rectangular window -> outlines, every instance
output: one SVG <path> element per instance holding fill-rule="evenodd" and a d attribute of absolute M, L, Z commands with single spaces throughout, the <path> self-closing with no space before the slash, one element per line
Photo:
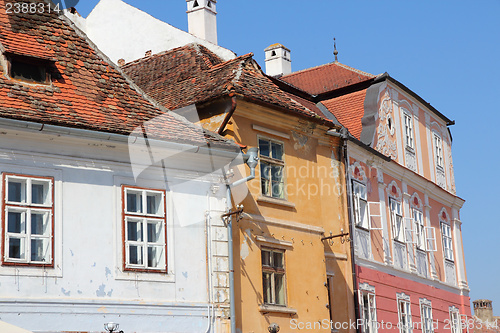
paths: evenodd
<path fill-rule="evenodd" d="M 285 295 L 285 275 L 284 254 L 284 250 L 270 249 L 262 249 L 261 253 L 262 267 L 263 295 L 265 305 L 266 304 L 279 305 L 286 306 Z"/>
<path fill-rule="evenodd" d="M 461 333 L 461 323 L 459 310 L 456 307 L 452 306 L 454 307 L 450 307 L 450 324 L 451 332 L 454 333 Z"/>
<path fill-rule="evenodd" d="M 285 199 L 284 186 L 284 173 L 283 144 L 278 142 L 267 139 L 259 138 L 259 144 L 261 180 L 261 191 L 262 195 L 276 198 Z"/>
<path fill-rule="evenodd" d="M 5 209 L 3 213 L 4 247 L 4 264 L 52 265 L 53 241 L 53 178 L 8 174 L 4 174 L 5 195 L 4 199 Z"/>
<path fill-rule="evenodd" d="M 443 161 L 442 142 L 441 138 L 436 134 L 434 134 L 434 142 L 435 152 L 436 166 L 440 168 L 444 168 Z"/>
<path fill-rule="evenodd" d="M 451 232 L 451 227 L 447 223 L 441 222 L 442 239 L 443 243 L 443 250 L 445 259 L 452 261 L 454 260 L 453 251 L 453 244 Z"/>
<path fill-rule="evenodd" d="M 398 305 L 399 323 L 400 333 L 411 333 L 412 331 L 411 309 L 410 307 L 411 305 L 410 301 L 405 299 L 398 299 Z"/>
<path fill-rule="evenodd" d="M 407 147 L 411 149 L 414 149 L 413 129 L 413 123 L 412 116 L 404 112 L 405 137 L 406 148 Z"/>
<path fill-rule="evenodd" d="M 125 269 L 135 270 L 156 271 L 166 271 L 166 225 L 165 202 L 165 191 L 123 186 L 123 205 L 124 213 L 123 221 Z"/>
<path fill-rule="evenodd" d="M 426 249 L 426 241 L 425 234 L 424 230 L 425 230 L 422 212 L 419 211 L 415 209 L 413 209 L 413 216 L 415 225 L 416 243 L 417 249 L 419 249 L 425 251 Z"/>
<path fill-rule="evenodd" d="M 376 333 L 377 331 L 376 303 L 375 302 L 375 294 L 363 290 L 359 290 L 360 296 L 360 307 L 361 307 L 360 311 L 362 318 L 362 333 Z"/>
<path fill-rule="evenodd" d="M 390 201 L 391 217 L 393 234 L 394 240 L 401 242 L 405 242 L 404 228 L 403 221 L 401 202 L 398 201 L 390 197 Z"/>
<path fill-rule="evenodd" d="M 433 325 L 432 308 L 430 302 L 426 301 L 427 302 L 421 302 L 420 307 L 421 315 L 422 333 L 433 333 Z"/>
<path fill-rule="evenodd" d="M 356 226 L 368 229 L 369 227 L 368 204 L 367 199 L 366 186 L 358 182 L 353 181 L 353 197 L 354 215 Z"/>

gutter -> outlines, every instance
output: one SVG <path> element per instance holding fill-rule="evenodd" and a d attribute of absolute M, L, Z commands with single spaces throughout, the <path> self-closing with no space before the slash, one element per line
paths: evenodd
<path fill-rule="evenodd" d="M 14 127 L 15 128 L 25 129 L 42 132 L 50 134 L 73 136 L 83 138 L 98 140 L 110 141 L 122 143 L 129 143 L 130 138 L 137 138 L 136 136 L 112 133 L 75 128 L 61 126 L 42 123 L 4 118 L 0 118 L 0 126 L 4 126 L 10 128 Z M 222 157 L 234 158 L 235 154 L 239 152 L 239 148 L 235 145 L 226 150 L 222 148 L 210 148 L 208 145 L 203 147 L 197 146 L 193 144 L 182 143 L 148 138 L 148 142 L 155 144 L 155 147 L 167 148 L 180 151 L 187 152 L 191 151 L 195 153 L 210 155 L 216 155 Z"/>

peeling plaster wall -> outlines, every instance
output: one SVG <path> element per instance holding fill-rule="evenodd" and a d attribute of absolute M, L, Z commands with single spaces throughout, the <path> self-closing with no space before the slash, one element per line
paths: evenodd
<path fill-rule="evenodd" d="M 118 322 L 124 332 L 203 332 L 207 326 L 207 281 L 206 214 L 208 210 L 215 212 L 212 219 L 213 224 L 222 224 L 219 213 L 225 209 L 225 186 L 214 187 L 212 181 L 206 179 L 194 180 L 192 175 L 183 175 L 192 180 L 181 187 L 177 186 L 167 196 L 167 244 L 168 274 L 123 272 L 122 256 L 121 184 L 135 185 L 126 144 L 114 142 L 50 135 L 39 132 L 25 133 L 2 127 L 0 131 L 0 171 L 54 177 L 55 201 L 54 268 L 16 267 L 0 266 L 0 311 L 2 320 L 35 332 L 54 332 L 71 331 L 102 332 L 104 322 Z M 141 175 L 137 182 L 138 186 L 150 188 L 165 188 L 161 170 L 150 168 Z M 177 170 L 176 176 L 183 177 L 182 171 Z"/>

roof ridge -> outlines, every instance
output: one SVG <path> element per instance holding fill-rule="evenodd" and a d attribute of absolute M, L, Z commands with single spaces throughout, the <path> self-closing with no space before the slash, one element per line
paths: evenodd
<path fill-rule="evenodd" d="M 334 64 L 336 64 L 341 67 L 363 75 L 368 76 L 372 78 L 376 77 L 378 75 L 376 75 L 366 72 L 360 70 L 349 66 L 341 63 L 339 62 L 334 62 Z"/>
<path fill-rule="evenodd" d="M 298 74 L 301 74 L 305 72 L 320 69 L 320 68 L 332 65 L 338 65 L 338 66 L 343 68 L 357 73 L 360 74 L 371 77 L 375 77 L 377 76 L 357 69 L 341 63 L 337 61 L 333 62 L 324 64 L 304 69 L 285 75 L 281 76 L 280 79 L 283 78 L 287 78 L 292 77 Z"/>
<path fill-rule="evenodd" d="M 168 54 L 172 52 L 177 52 L 182 49 L 194 48 L 197 53 L 199 50 L 195 48 L 195 44 L 197 46 L 204 46 L 196 42 L 193 42 L 188 44 L 171 49 L 162 51 L 158 53 L 153 54 L 149 56 L 145 56 L 134 60 L 129 62 L 122 66 L 121 67 L 121 68 L 128 67 L 135 64 L 138 64 L 151 58 L 156 57 L 162 56 Z"/>

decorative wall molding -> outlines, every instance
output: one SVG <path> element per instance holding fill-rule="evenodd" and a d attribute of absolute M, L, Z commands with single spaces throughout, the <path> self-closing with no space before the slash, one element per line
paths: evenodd
<path fill-rule="evenodd" d="M 375 149 L 381 152 L 381 153 L 394 159 L 397 159 L 398 154 L 396 141 L 394 137 L 394 131 L 396 124 L 393 118 L 392 112 L 393 108 L 393 103 L 389 96 L 386 90 L 385 96 L 382 101 L 378 112 L 379 118 L 379 122 L 376 134 L 377 136 L 377 144 Z"/>
<path fill-rule="evenodd" d="M 402 197 L 402 192 L 394 179 L 393 181 L 391 181 L 387 187 L 387 192 L 388 196 L 395 199 L 399 201 L 401 201 Z"/>
<path fill-rule="evenodd" d="M 366 172 L 365 171 L 363 166 L 361 166 L 360 162 L 356 161 L 358 162 L 353 163 L 349 168 L 349 171 L 352 178 L 361 182 L 364 184 L 368 183 L 367 182 Z"/>
<path fill-rule="evenodd" d="M 360 290 L 368 292 L 375 294 L 375 286 L 369 285 L 369 284 L 365 282 L 366 283 L 360 283 L 359 287 L 359 291 Z"/>

